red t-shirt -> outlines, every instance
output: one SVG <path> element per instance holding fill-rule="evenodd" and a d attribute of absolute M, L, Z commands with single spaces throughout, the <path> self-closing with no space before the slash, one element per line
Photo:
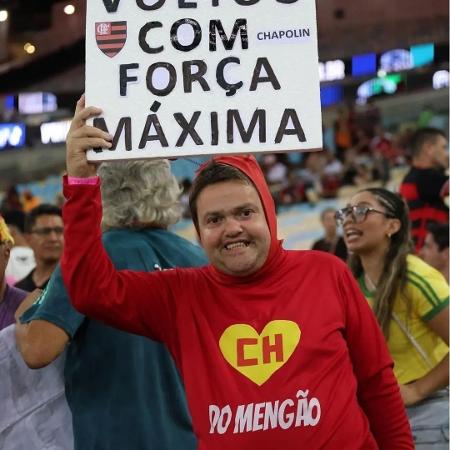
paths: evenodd
<path fill-rule="evenodd" d="M 276 239 L 276 218 L 258 174 L 252 178 L 259 190 L 273 238 L 268 261 L 258 272 L 245 278 L 230 277 L 209 266 L 199 269 L 176 269 L 162 272 L 142 273 L 115 270 L 103 249 L 100 237 L 101 206 L 98 186 L 65 186 L 66 203 L 64 209 L 66 241 L 62 265 L 64 279 L 74 306 L 85 314 L 121 329 L 165 342 L 173 355 L 184 381 L 194 429 L 201 450 L 263 450 L 334 449 L 338 450 L 383 449 L 413 449 L 411 434 L 384 340 L 373 314 L 346 266 L 333 256 L 313 251 L 284 251 Z M 240 169 L 251 175 L 254 163 L 251 158 Z M 234 164 L 236 157 L 222 159 Z"/>

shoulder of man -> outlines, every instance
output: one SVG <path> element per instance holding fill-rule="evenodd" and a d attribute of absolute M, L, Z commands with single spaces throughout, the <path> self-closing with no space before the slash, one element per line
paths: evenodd
<path fill-rule="evenodd" d="M 439 170 L 435 168 L 412 168 L 414 169 L 414 173 L 416 177 L 419 182 L 423 180 L 443 180 L 448 179 L 448 177 L 443 170 Z"/>

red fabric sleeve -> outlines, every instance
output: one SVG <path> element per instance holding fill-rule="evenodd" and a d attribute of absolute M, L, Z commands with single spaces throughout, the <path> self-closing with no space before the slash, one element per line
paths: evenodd
<path fill-rule="evenodd" d="M 154 339 L 168 341 L 167 330 L 175 329 L 168 323 L 171 317 L 175 317 L 168 285 L 177 284 L 177 271 L 153 272 L 116 271 L 102 244 L 100 227 L 102 212 L 99 182 L 94 185 L 69 185 L 65 176 L 63 189 L 66 200 L 63 209 L 64 231 L 65 244 L 61 265 L 62 275 L 72 303 L 76 309 L 87 316 L 128 332 L 151 337 Z"/>
<path fill-rule="evenodd" d="M 381 450 L 392 450 L 415 449 L 410 427 L 397 382 L 392 369 L 393 364 L 380 328 L 366 300 L 360 291 L 351 273 L 346 268 L 342 278 L 342 290 L 346 312 L 346 320 L 345 337 L 347 341 L 354 372 L 358 383 L 358 399 L 361 406 L 368 418 L 371 430 Z"/>

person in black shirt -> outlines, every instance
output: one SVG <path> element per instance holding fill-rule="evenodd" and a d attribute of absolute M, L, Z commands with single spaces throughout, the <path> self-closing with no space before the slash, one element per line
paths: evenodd
<path fill-rule="evenodd" d="M 311 250 L 316 250 L 323 251 L 334 254 L 346 262 L 347 256 L 347 249 L 343 238 L 337 234 L 337 227 L 335 219 L 335 209 L 331 208 L 327 208 L 322 211 L 320 218 L 325 232 L 324 237 L 314 242 Z"/>
<path fill-rule="evenodd" d="M 15 284 L 15 286 L 26 291 L 30 292 L 37 288 L 44 290 L 62 254 L 63 248 L 63 223 L 61 209 L 55 206 L 48 204 L 41 204 L 29 212 L 26 218 L 25 227 L 27 241 L 34 252 L 36 263 L 36 267 L 22 280 Z"/>

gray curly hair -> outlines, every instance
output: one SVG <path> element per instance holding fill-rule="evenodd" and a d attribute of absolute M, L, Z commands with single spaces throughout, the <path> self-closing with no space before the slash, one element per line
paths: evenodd
<path fill-rule="evenodd" d="M 99 167 L 98 173 L 102 180 L 101 188 L 103 208 L 103 214 L 102 225 L 103 229 L 120 228 L 137 228 L 154 227 L 165 228 L 177 222 L 181 215 L 181 208 L 179 201 L 181 190 L 175 177 L 171 172 L 169 160 L 158 160 L 106 162 Z"/>

